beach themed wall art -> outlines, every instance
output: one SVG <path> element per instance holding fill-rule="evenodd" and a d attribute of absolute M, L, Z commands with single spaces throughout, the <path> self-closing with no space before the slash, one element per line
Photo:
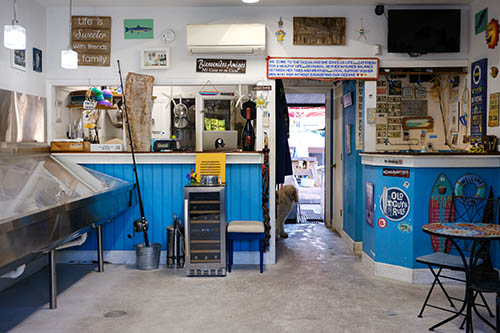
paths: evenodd
<path fill-rule="evenodd" d="M 169 69 L 171 60 L 170 55 L 170 48 L 153 48 L 151 49 L 145 49 L 141 50 L 141 69 Z"/>
<path fill-rule="evenodd" d="M 153 19 L 124 19 L 124 39 L 154 39 L 154 33 L 153 29 L 154 25 Z"/>
<path fill-rule="evenodd" d="M 26 50 L 12 50 L 11 53 L 11 67 L 20 70 L 25 71 L 26 69 Z"/>
<path fill-rule="evenodd" d="M 111 17 L 97 16 L 72 16 L 72 49 L 78 53 L 78 66 L 110 66 L 111 21 Z"/>
<path fill-rule="evenodd" d="M 293 45 L 346 45 L 346 17 L 294 17 L 293 20 L 294 33 Z"/>
<path fill-rule="evenodd" d="M 492 19 L 486 28 L 485 37 L 488 47 L 488 48 L 493 49 L 498 45 L 499 39 L 499 25 L 498 20 L 494 19 Z"/>

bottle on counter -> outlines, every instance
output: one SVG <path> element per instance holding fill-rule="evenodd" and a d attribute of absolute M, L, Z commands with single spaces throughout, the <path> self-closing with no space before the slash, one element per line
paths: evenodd
<path fill-rule="evenodd" d="M 253 151 L 255 148 L 255 132 L 250 120 L 251 108 L 247 106 L 246 111 L 246 118 L 247 120 L 242 132 L 242 147 L 243 151 Z"/>

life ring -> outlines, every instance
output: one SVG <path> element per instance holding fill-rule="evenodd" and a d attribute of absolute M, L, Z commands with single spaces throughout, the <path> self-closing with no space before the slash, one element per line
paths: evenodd
<path fill-rule="evenodd" d="M 455 196 L 463 201 L 465 200 L 465 195 L 464 190 L 465 186 L 469 184 L 473 184 L 476 188 L 476 192 L 473 197 L 477 199 L 467 198 L 468 203 L 475 204 L 479 200 L 484 199 L 486 192 L 486 185 L 483 179 L 477 175 L 471 174 L 465 174 L 456 181 L 454 192 L 455 192 Z"/>

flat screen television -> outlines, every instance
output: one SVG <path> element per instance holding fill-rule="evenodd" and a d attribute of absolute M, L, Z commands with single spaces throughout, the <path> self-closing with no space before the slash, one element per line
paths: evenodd
<path fill-rule="evenodd" d="M 460 43 L 461 13 L 460 9 L 438 9 L 436 10 L 388 10 L 388 52 L 397 53 L 422 53 L 460 52 Z"/>

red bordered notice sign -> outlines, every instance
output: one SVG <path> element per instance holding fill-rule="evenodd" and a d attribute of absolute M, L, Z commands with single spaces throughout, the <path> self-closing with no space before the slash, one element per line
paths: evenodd
<path fill-rule="evenodd" d="M 377 81 L 379 74 L 379 58 L 311 58 L 289 57 L 267 57 L 267 79 L 305 79 L 328 80 L 356 80 Z"/>

